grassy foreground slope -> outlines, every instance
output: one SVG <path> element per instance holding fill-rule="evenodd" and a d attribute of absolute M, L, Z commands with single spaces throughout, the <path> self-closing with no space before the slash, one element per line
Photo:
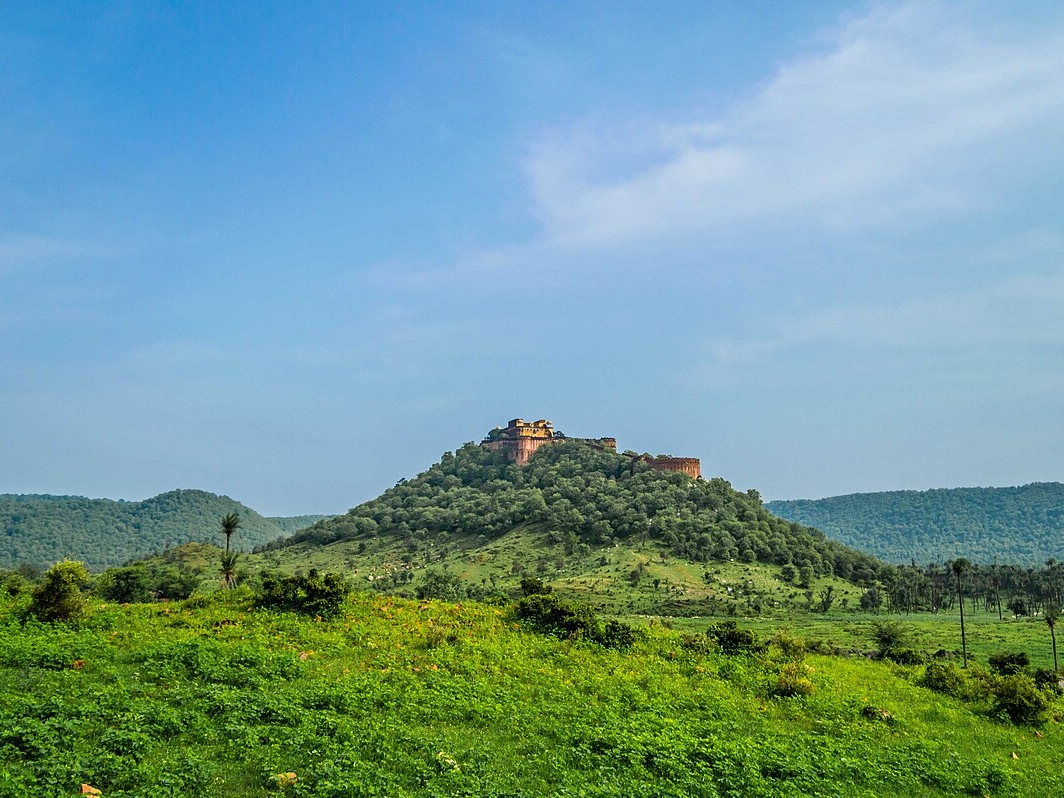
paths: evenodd
<path fill-rule="evenodd" d="M 235 591 L 182 603 L 95 607 L 79 627 L 21 622 L 14 599 L 0 602 L 0 797 L 75 795 L 87 783 L 108 796 L 514 796 L 1044 796 L 1064 794 L 1064 738 L 1058 721 L 1036 730 L 1003 723 L 981 708 L 935 694 L 916 684 L 920 668 L 815 656 L 799 658 L 791 646 L 771 647 L 759 654 L 726 655 L 707 646 L 690 646 L 679 633 L 652 627 L 628 652 L 539 635 L 517 626 L 507 607 L 415 601 L 361 594 L 348 599 L 341 615 L 328 621 L 251 609 L 250 593 Z M 787 675 L 809 680 L 812 694 L 786 698 L 775 695 Z"/>
<path fill-rule="evenodd" d="M 319 520 L 323 516 L 308 516 L 291 519 L 267 518 L 229 497 L 198 490 L 175 490 L 141 501 L 131 502 L 70 496 L 0 494 L 0 568 L 12 569 L 24 564 L 44 569 L 60 559 L 70 557 L 85 562 L 90 569 L 97 570 L 149 555 L 190 541 L 221 542 L 219 520 L 229 512 L 240 513 L 243 527 L 233 541 L 239 550 L 248 549 L 290 534 Z"/>
<path fill-rule="evenodd" d="M 876 555 L 889 563 L 942 562 L 960 557 L 986 564 L 996 561 L 1038 566 L 1050 558 L 1064 559 L 1064 484 L 1052 482 L 1005 488 L 963 488 L 852 494 L 815 500 L 771 501 L 766 508 L 783 518 L 816 527 L 842 543 Z"/>

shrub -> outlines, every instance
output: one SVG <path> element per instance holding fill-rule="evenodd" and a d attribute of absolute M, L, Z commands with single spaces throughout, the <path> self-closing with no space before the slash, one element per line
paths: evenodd
<path fill-rule="evenodd" d="M 919 683 L 923 686 L 935 692 L 958 698 L 963 697 L 967 691 L 965 677 L 953 662 L 933 662 L 927 666 Z"/>
<path fill-rule="evenodd" d="M 1038 689 L 1033 678 L 1025 673 L 1014 673 L 1002 677 L 994 689 L 993 696 L 994 709 L 998 712 L 1006 714 L 1014 724 L 1033 724 L 1040 721 L 1050 703 L 1045 693 Z"/>
<path fill-rule="evenodd" d="M 883 654 L 884 658 L 896 663 L 904 665 L 916 665 L 921 664 L 925 661 L 925 657 L 919 652 L 911 648 L 898 648 L 889 650 Z"/>
<path fill-rule="evenodd" d="M 22 574 L 17 571 L 0 571 L 0 592 L 5 593 L 9 596 L 16 597 L 22 594 L 28 590 L 30 586 L 29 582 Z"/>
<path fill-rule="evenodd" d="M 520 600 L 515 607 L 515 615 L 539 631 L 565 638 L 582 638 L 610 648 L 623 649 L 631 647 L 637 636 L 636 630 L 627 624 L 612 620 L 601 626 L 591 606 L 578 602 L 567 602 L 550 593 L 533 593 Z"/>
<path fill-rule="evenodd" d="M 786 663 L 780 671 L 775 682 L 770 691 L 773 695 L 781 697 L 793 697 L 813 694 L 815 687 L 807 675 L 812 671 L 806 666 L 797 662 Z"/>
<path fill-rule="evenodd" d="M 562 637 L 582 637 L 586 639 L 594 639 L 598 631 L 598 623 L 592 608 L 588 605 L 577 602 L 565 602 L 553 594 L 536 593 L 525 597 L 518 602 L 515 608 L 515 613 L 518 618 L 527 622 L 540 631 Z"/>
<path fill-rule="evenodd" d="M 1004 676 L 1018 673 L 1025 672 L 1029 664 L 1029 660 L 1028 655 L 1024 652 L 999 652 L 992 655 L 988 658 L 988 663 L 994 672 Z"/>
<path fill-rule="evenodd" d="M 628 650 L 634 643 L 637 636 L 636 630 L 628 624 L 610 619 L 605 625 L 597 641 L 607 647 L 622 650 Z"/>
<path fill-rule="evenodd" d="M 734 621 L 726 620 L 713 625 L 708 628 L 706 634 L 715 641 L 724 653 L 729 654 L 751 653 L 757 649 L 756 635 L 750 630 L 739 628 Z"/>
<path fill-rule="evenodd" d="M 891 652 L 902 649 L 908 640 L 908 633 L 901 623 L 894 621 L 883 621 L 874 623 L 872 636 L 881 658 L 889 658 Z"/>
<path fill-rule="evenodd" d="M 806 644 L 804 640 L 795 635 L 787 629 L 782 629 L 777 632 L 775 637 L 771 642 L 776 646 L 785 657 L 794 660 L 800 660 L 805 657 L 806 649 Z"/>
<path fill-rule="evenodd" d="M 326 574 L 321 577 L 315 569 L 311 569 L 306 576 L 280 576 L 267 572 L 261 574 L 262 592 L 258 594 L 255 601 L 256 606 L 325 617 L 338 614 L 350 589 L 338 574 Z"/>
<path fill-rule="evenodd" d="M 73 621 L 82 616 L 85 610 L 85 602 L 80 590 L 89 580 L 89 575 L 83 563 L 75 561 L 63 560 L 52 566 L 45 574 L 41 583 L 34 588 L 29 609 L 30 614 L 43 621 Z"/>
<path fill-rule="evenodd" d="M 521 579 L 520 586 L 523 596 L 542 594 L 544 595 L 552 592 L 552 587 L 543 583 L 541 579 L 534 577 L 525 577 Z"/>
<path fill-rule="evenodd" d="M 464 581 L 456 574 L 429 569 L 425 573 L 415 592 L 416 597 L 421 600 L 432 599 L 454 602 L 468 597 L 468 592 Z"/>
<path fill-rule="evenodd" d="M 1041 690 L 1048 690 L 1059 695 L 1064 693 L 1064 681 L 1059 673 L 1051 669 L 1039 668 L 1034 671 L 1033 677 L 1036 684 Z"/>

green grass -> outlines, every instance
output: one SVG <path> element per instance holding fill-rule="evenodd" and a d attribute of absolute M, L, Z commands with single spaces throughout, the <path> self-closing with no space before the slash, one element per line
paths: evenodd
<path fill-rule="evenodd" d="M 567 553 L 562 543 L 553 543 L 542 525 L 525 524 L 496 539 L 449 537 L 437 545 L 410 551 L 408 542 L 392 536 L 370 537 L 325 545 L 303 544 L 244 558 L 241 565 L 251 574 L 266 567 L 292 572 L 312 569 L 343 573 L 360 588 L 414 592 L 418 579 L 428 568 L 447 569 L 478 589 L 515 593 L 522 575 L 533 575 L 550 583 L 557 592 L 590 603 L 602 612 L 615 615 L 697 616 L 728 613 L 733 606 L 737 614 L 785 617 L 807 604 L 806 590 L 781 580 L 779 566 L 756 563 L 729 562 L 699 563 L 672 556 L 654 542 L 624 544 L 597 548 L 577 547 Z M 812 585 L 815 599 L 830 585 L 835 590 L 837 608 L 857 608 L 862 589 L 840 579 L 825 576 Z M 414 581 L 395 585 L 392 576 L 403 571 L 409 562 Z M 641 572 L 638 581 L 633 585 L 632 571 Z"/>
<path fill-rule="evenodd" d="M 963 703 L 917 686 L 921 668 L 818 655 L 793 662 L 776 647 L 755 655 L 730 656 L 685 645 L 683 633 L 654 626 L 627 652 L 547 637 L 518 628 L 506 607 L 471 603 L 455 605 L 359 593 L 350 599 L 341 617 L 324 621 L 252 609 L 250 594 L 240 590 L 168 605 L 95 606 L 81 627 L 22 623 L 15 603 L 0 604 L 0 796 L 73 795 L 86 782 L 110 796 L 568 796 L 1046 796 L 1064 793 L 1064 733 L 1053 718 L 1039 729 L 1014 726 L 992 716 L 986 701 Z M 788 667 L 810 679 L 813 694 L 791 698 L 773 697 Z M 281 788 L 275 775 L 296 772 L 296 785 Z M 845 634 L 864 635 L 863 620 Z"/>

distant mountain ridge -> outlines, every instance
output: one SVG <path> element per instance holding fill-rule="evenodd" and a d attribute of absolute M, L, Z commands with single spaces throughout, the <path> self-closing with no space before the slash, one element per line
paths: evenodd
<path fill-rule="evenodd" d="M 0 494 L 0 568 L 15 568 L 26 563 L 40 569 L 66 557 L 84 561 L 90 569 L 98 570 L 152 554 L 191 541 L 221 543 L 220 518 L 231 511 L 239 513 L 243 524 L 232 541 L 238 550 L 247 550 L 293 533 L 328 516 L 301 516 L 293 518 L 266 518 L 237 500 L 200 490 L 177 489 L 140 501 L 90 499 L 85 497 L 26 494 Z"/>
<path fill-rule="evenodd" d="M 959 488 L 861 493 L 811 500 L 771 501 L 765 505 L 771 512 L 783 518 L 820 529 L 831 538 L 895 564 L 940 562 L 961 557 L 984 564 L 994 561 L 1024 565 L 1040 565 L 1050 558 L 1064 561 L 1064 483 L 1044 482 L 1015 487 L 993 488 Z"/>

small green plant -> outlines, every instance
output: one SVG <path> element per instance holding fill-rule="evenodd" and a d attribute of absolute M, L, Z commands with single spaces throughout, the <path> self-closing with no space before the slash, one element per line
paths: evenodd
<path fill-rule="evenodd" d="M 33 589 L 29 613 L 40 620 L 67 622 L 77 620 L 85 613 L 85 602 L 80 589 L 89 582 L 89 575 L 83 563 L 77 561 L 63 560 L 52 566 L 45 574 L 40 584 Z"/>

